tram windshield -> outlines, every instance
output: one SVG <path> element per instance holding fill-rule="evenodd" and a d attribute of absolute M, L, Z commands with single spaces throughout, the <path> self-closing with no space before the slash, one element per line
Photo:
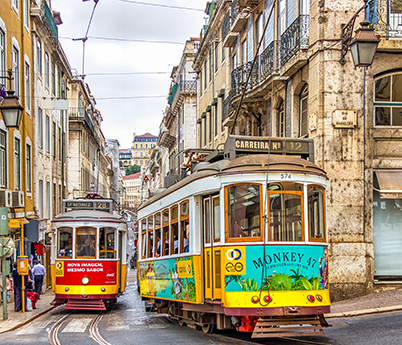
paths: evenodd
<path fill-rule="evenodd" d="M 104 228 L 100 228 L 99 233 L 99 251 L 100 259 L 115 259 L 116 257 L 115 242 L 115 230 L 117 229 L 110 227 L 106 227 Z"/>
<path fill-rule="evenodd" d="M 58 257 L 67 257 L 71 258 L 72 256 L 72 228 L 64 227 L 58 229 L 58 233 L 57 237 L 58 241 L 58 247 L 57 249 Z"/>
<path fill-rule="evenodd" d="M 96 228 L 88 227 L 77 227 L 76 230 L 76 256 L 79 257 L 95 258 L 96 252 Z"/>

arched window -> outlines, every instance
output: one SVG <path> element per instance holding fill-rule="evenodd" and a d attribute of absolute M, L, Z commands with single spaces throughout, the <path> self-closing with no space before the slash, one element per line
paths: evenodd
<path fill-rule="evenodd" d="M 300 94 L 299 116 L 299 135 L 300 137 L 307 136 L 308 134 L 308 85 L 306 84 L 303 88 Z"/>
<path fill-rule="evenodd" d="M 277 117 L 277 136 L 280 137 L 285 137 L 285 118 L 284 103 L 282 99 L 278 108 Z"/>
<path fill-rule="evenodd" d="M 374 99 L 375 117 L 375 126 L 402 126 L 402 73 L 398 73 L 382 77 L 375 80 L 375 95 Z"/>

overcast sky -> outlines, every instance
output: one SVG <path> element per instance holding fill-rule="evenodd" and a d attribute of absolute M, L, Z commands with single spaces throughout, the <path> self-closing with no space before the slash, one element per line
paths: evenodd
<path fill-rule="evenodd" d="M 166 105 L 172 67 L 180 62 L 185 42 L 191 37 L 198 37 L 207 16 L 203 11 L 207 0 L 99 0 L 90 27 L 85 47 L 84 72 L 91 91 L 97 101 L 97 108 L 103 116 L 102 130 L 106 138 L 119 139 L 121 149 L 131 147 L 134 132 L 139 135 L 148 132 L 157 136 Z M 51 0 L 53 10 L 60 12 L 63 24 L 59 25 L 59 40 L 73 69 L 82 75 L 83 63 L 83 43 L 72 39 L 84 38 L 94 5 L 94 0 Z M 155 74 L 137 74 L 147 72 L 166 72 Z M 134 40 L 154 41 L 152 42 L 134 42 Z M 188 9 L 171 8 L 176 6 Z M 155 43 L 161 41 L 170 43 Z"/>

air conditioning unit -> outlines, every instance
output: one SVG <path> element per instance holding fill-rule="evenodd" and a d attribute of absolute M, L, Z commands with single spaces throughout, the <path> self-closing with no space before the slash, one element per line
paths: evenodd
<path fill-rule="evenodd" d="M 4 190 L 0 190 L 0 207 L 6 207 L 8 208 L 13 206 L 12 192 L 11 190 L 6 189 Z"/>
<path fill-rule="evenodd" d="M 17 207 L 24 207 L 24 192 L 22 191 L 13 191 L 12 194 L 12 207 L 16 208 Z"/>

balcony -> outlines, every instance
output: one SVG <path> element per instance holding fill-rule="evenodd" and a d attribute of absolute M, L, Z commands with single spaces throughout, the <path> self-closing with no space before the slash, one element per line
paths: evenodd
<path fill-rule="evenodd" d="M 370 22 L 372 26 L 380 36 L 385 38 L 388 40 L 398 39 L 402 39 L 402 4 L 401 0 L 372 0 L 368 2 L 368 6 L 366 12 L 366 19 Z M 381 50 L 381 42 L 379 48 Z"/>
<path fill-rule="evenodd" d="M 49 26 L 51 31 L 53 34 L 57 42 L 58 40 L 58 28 L 53 17 L 52 11 L 50 9 L 45 0 L 44 3 L 44 16 Z"/>
<path fill-rule="evenodd" d="M 197 82 L 196 80 L 192 80 L 188 81 L 189 80 L 183 80 L 185 81 L 180 81 L 180 92 L 183 93 L 196 93 L 197 91 Z"/>
<path fill-rule="evenodd" d="M 95 133 L 94 126 L 87 112 L 84 108 L 80 107 L 71 107 L 69 111 L 69 119 L 72 120 L 84 120 L 87 124 L 88 126 L 91 130 L 94 135 Z"/>
<path fill-rule="evenodd" d="M 282 67 L 298 52 L 303 50 L 307 50 L 309 46 L 309 15 L 301 15 L 294 21 L 280 37 L 280 62 Z"/>

